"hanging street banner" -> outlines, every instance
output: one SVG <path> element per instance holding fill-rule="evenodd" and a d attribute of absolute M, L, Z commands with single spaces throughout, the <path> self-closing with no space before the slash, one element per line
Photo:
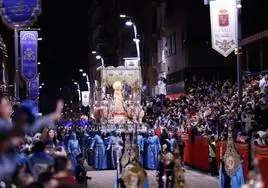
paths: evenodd
<path fill-rule="evenodd" d="M 38 74 L 37 69 L 37 61 L 38 37 L 38 32 L 36 31 L 21 31 L 20 34 L 21 57 L 21 72 L 22 76 L 26 82 L 29 82 L 34 80 Z"/>
<path fill-rule="evenodd" d="M 29 92 L 30 100 L 35 101 L 39 100 L 38 99 L 39 93 L 39 76 L 37 76 L 33 81 L 29 82 Z"/>
<path fill-rule="evenodd" d="M 90 105 L 90 92 L 88 91 L 83 91 L 81 92 L 82 94 L 82 105 L 86 107 Z"/>
<path fill-rule="evenodd" d="M 226 57 L 235 50 L 236 46 L 236 29 L 237 17 L 236 0 L 213 0 L 215 1 L 210 1 L 210 11 L 211 25 L 212 47 L 215 50 L 225 57 Z"/>
<path fill-rule="evenodd" d="M 37 16 L 39 16 L 41 12 L 41 0 L 0 0 L 0 14 L 1 12 L 3 22 L 10 28 L 14 29 L 15 27 L 19 28 L 24 27 L 29 27 L 36 20 Z"/>

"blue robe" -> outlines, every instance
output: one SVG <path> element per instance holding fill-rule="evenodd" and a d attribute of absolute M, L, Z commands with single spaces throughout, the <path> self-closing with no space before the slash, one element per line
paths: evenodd
<path fill-rule="evenodd" d="M 141 165 L 142 167 L 143 165 L 143 159 L 144 145 L 144 140 L 143 136 L 139 135 L 138 136 L 138 140 L 137 143 L 138 141 L 139 153 L 139 162 Z"/>
<path fill-rule="evenodd" d="M 89 136 L 87 138 L 87 147 L 89 150 L 92 143 L 93 139 L 95 135 L 95 132 L 94 131 L 90 131 L 89 134 Z M 90 150 L 88 154 L 88 158 L 87 160 L 89 165 L 92 166 L 94 165 L 94 150 Z"/>
<path fill-rule="evenodd" d="M 242 164 L 241 164 L 237 171 L 235 175 L 230 178 L 226 173 L 224 168 L 221 168 L 220 173 L 219 184 L 219 188 L 240 188 L 244 183 L 244 179 L 243 168 Z"/>
<path fill-rule="evenodd" d="M 78 140 L 76 138 L 76 134 L 74 133 L 72 133 L 69 140 L 67 144 L 67 151 L 70 155 L 70 159 L 72 162 L 72 166 L 74 170 L 76 166 L 77 165 L 77 161 L 76 158 L 81 152 L 80 146 Z"/>
<path fill-rule="evenodd" d="M 92 141 L 90 149 L 93 150 L 94 150 L 94 166 L 95 168 L 100 170 L 107 169 L 107 158 L 105 146 L 104 140 L 98 135 L 95 135 Z"/>
<path fill-rule="evenodd" d="M 157 168 L 159 164 L 158 159 L 158 154 L 161 149 L 160 141 L 158 137 L 159 136 L 151 136 L 147 139 L 147 143 L 146 158 L 146 163 L 145 167 L 152 170 Z"/>
<path fill-rule="evenodd" d="M 107 151 L 108 153 L 108 160 L 107 158 L 108 164 L 108 168 L 111 169 L 115 169 L 116 167 L 116 137 L 114 136 L 109 136 L 108 141 Z"/>

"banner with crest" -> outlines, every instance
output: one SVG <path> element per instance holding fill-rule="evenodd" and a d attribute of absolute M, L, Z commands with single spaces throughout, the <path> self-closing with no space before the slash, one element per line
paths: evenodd
<path fill-rule="evenodd" d="M 83 91 L 81 92 L 82 94 L 82 105 L 86 107 L 90 105 L 90 92 L 88 91 Z"/>
<path fill-rule="evenodd" d="M 20 28 L 21 27 L 26 27 L 30 26 L 41 12 L 41 0 L 0 0 L 0 9 L 2 17 L 3 22 L 9 27 L 13 29 L 16 27 Z"/>
<path fill-rule="evenodd" d="M 37 68 L 37 61 L 38 55 L 37 57 L 38 41 L 38 32 L 36 31 L 21 31 L 20 34 L 21 57 L 21 72 L 22 76 L 26 82 L 28 82 L 33 81 L 36 77 L 38 73 Z"/>
<path fill-rule="evenodd" d="M 236 46 L 236 29 L 237 17 L 236 0 L 217 0 L 213 1 L 210 1 L 210 10 L 211 26 L 212 48 L 225 57 L 226 57 L 235 50 Z"/>

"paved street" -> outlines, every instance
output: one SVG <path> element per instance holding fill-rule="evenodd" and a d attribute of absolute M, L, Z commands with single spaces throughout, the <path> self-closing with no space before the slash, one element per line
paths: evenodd
<path fill-rule="evenodd" d="M 192 170 L 187 170 L 185 174 L 186 181 L 189 188 L 216 188 L 218 184 L 218 179 L 207 175 L 207 174 Z M 107 170 L 109 171 L 89 171 L 87 175 L 92 177 L 92 179 L 89 184 L 88 187 L 93 188 L 113 188 L 115 176 L 115 171 Z M 155 171 L 147 171 L 149 176 L 150 186 L 152 188 L 156 188 Z"/>

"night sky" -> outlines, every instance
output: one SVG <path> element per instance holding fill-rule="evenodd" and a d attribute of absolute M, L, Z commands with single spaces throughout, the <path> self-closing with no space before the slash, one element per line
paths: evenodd
<path fill-rule="evenodd" d="M 40 67 L 41 79 L 45 84 L 43 91 L 41 91 L 41 107 L 45 112 L 51 110 L 59 92 L 59 87 L 74 87 L 70 80 L 75 79 L 83 79 L 81 75 L 78 72 L 79 68 L 88 69 L 88 53 L 89 53 L 87 37 L 88 34 L 87 29 L 87 14 L 88 10 L 87 1 L 79 1 L 79 3 L 74 3 L 73 1 L 57 0 L 45 0 L 42 4 L 43 12 L 38 21 L 37 26 L 42 29 L 41 36 L 43 40 L 40 45 L 40 60 L 42 63 Z M 69 90 L 74 92 L 74 90 Z"/>

